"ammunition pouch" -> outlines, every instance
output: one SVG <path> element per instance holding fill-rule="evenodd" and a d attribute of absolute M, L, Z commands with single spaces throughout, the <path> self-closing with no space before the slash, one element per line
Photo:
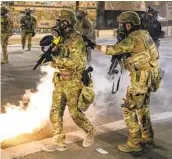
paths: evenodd
<path fill-rule="evenodd" d="M 132 109 L 141 108 L 145 103 L 146 105 L 145 101 L 146 99 L 145 96 L 146 98 L 145 94 L 141 94 L 135 95 L 128 93 L 124 103 L 122 106 L 122 107 L 126 107 L 130 109 Z"/>
<path fill-rule="evenodd" d="M 81 91 L 81 93 L 79 97 L 78 103 L 78 107 L 81 111 L 85 111 L 89 108 L 90 104 L 92 104 L 95 98 L 94 87 L 93 89 L 93 84 L 92 80 L 91 80 L 88 86 L 84 86 Z"/>
<path fill-rule="evenodd" d="M 150 91 L 152 92 L 156 92 L 159 88 L 160 87 L 162 78 L 161 71 L 159 68 L 155 68 L 152 70 L 151 79 L 151 86 Z"/>
<path fill-rule="evenodd" d="M 30 33 L 32 33 L 32 37 L 33 37 L 37 34 L 36 33 L 34 30 Z"/>
<path fill-rule="evenodd" d="M 149 63 L 151 57 L 149 51 L 149 50 L 146 51 L 135 54 L 133 54 L 135 53 L 131 54 L 131 57 L 127 57 L 129 58 L 123 60 L 124 67 L 131 72 L 142 69 L 147 69 L 147 68 L 149 69 L 151 67 Z"/>
<path fill-rule="evenodd" d="M 81 93 L 79 97 L 78 104 L 78 108 L 82 111 L 86 111 L 91 103 L 94 101 L 95 95 L 93 86 L 93 82 L 91 78 L 91 73 L 89 73 L 93 71 L 93 68 L 91 66 L 89 67 L 85 70 L 83 71 L 82 76 L 82 81 L 84 85 L 81 91 Z"/>

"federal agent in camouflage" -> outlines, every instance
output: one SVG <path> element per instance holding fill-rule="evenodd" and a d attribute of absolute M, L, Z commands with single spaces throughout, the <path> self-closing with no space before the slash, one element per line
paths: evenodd
<path fill-rule="evenodd" d="M 154 146 L 154 135 L 151 123 L 149 108 L 148 106 L 150 101 L 150 96 L 151 92 L 155 92 L 159 87 L 161 79 L 160 74 L 158 62 L 158 52 L 156 47 L 152 39 L 147 31 L 139 29 L 141 22 L 139 17 L 137 13 L 131 11 L 127 11 L 120 14 L 118 21 L 124 29 L 120 29 L 125 31 L 129 34 L 125 39 L 118 43 L 112 46 L 108 45 L 97 46 L 97 48 L 108 55 L 118 55 L 126 53 L 130 53 L 130 57 L 123 60 L 123 64 L 126 69 L 130 72 L 131 82 L 128 87 L 125 101 L 122 107 L 125 121 L 129 131 L 129 135 L 127 143 L 125 144 L 118 145 L 118 149 L 124 152 L 140 151 L 142 150 L 142 146 L 141 142 L 149 146 Z"/>
<path fill-rule="evenodd" d="M 3 58 L 1 62 L 1 64 L 8 63 L 8 60 L 7 47 L 9 37 L 12 35 L 13 23 L 12 21 L 7 14 L 8 13 L 8 9 L 4 6 L 2 6 L 1 9 L 1 44 L 3 56 Z"/>
<path fill-rule="evenodd" d="M 95 31 L 93 27 L 91 22 L 88 20 L 86 11 L 81 9 L 79 9 L 76 13 L 77 22 L 76 23 L 74 27 L 76 31 L 77 31 L 82 35 L 86 36 L 89 39 L 93 41 L 95 41 Z M 87 59 L 89 63 L 91 60 L 91 48 L 88 47 L 87 50 L 87 55 L 88 53 Z"/>
<path fill-rule="evenodd" d="M 53 129 L 53 145 L 48 145 L 43 148 L 44 151 L 51 151 L 56 150 L 63 151 L 67 148 L 64 142 L 65 138 L 65 134 L 63 132 L 63 116 L 66 104 L 68 105 L 68 109 L 71 116 L 74 121 L 78 126 L 84 130 L 86 134 L 86 138 L 83 143 L 83 147 L 88 147 L 92 145 L 94 141 L 94 135 L 95 131 L 93 126 L 86 116 L 78 107 L 78 101 L 81 91 L 83 87 L 82 78 L 82 74 L 86 67 L 87 60 L 86 59 L 86 46 L 81 35 L 73 30 L 73 26 L 75 18 L 73 12 L 69 10 L 61 10 L 59 17 L 62 21 L 67 19 L 70 25 L 62 24 L 63 28 L 63 34 L 65 37 L 64 44 L 60 47 L 61 53 L 65 56 L 54 56 L 53 60 L 52 65 L 56 70 L 54 74 L 53 82 L 55 87 L 55 89 L 53 93 L 52 106 L 50 114 L 50 119 Z"/>
<path fill-rule="evenodd" d="M 28 38 L 28 51 L 30 51 L 31 47 L 31 41 L 33 36 L 35 36 L 35 30 L 37 22 L 36 23 L 36 18 L 32 16 L 31 15 L 31 10 L 29 9 L 25 9 L 25 13 L 26 15 L 22 17 L 20 21 L 21 27 L 21 37 L 22 49 L 24 49 L 25 48 L 26 38 Z"/>

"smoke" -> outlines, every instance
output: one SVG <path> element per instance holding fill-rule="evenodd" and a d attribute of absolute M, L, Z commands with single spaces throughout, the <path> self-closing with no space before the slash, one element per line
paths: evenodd
<path fill-rule="evenodd" d="M 1 114 L 0 113 L 1 128 L 0 141 L 16 136 L 23 133 L 32 133 L 35 129 L 44 127 L 44 126 L 47 122 L 49 115 L 51 105 L 52 97 L 52 93 L 54 89 L 52 81 L 54 70 L 52 67 L 48 66 L 42 66 L 41 68 L 41 72 L 45 73 L 40 80 L 37 87 L 36 91 L 28 90 L 26 90 L 21 101 L 19 101 L 19 105 L 18 106 L 7 103 L 5 109 L 5 113 Z"/>
<path fill-rule="evenodd" d="M 96 98 L 94 104 L 89 107 L 87 114 L 94 124 L 96 124 L 100 122 L 99 120 L 103 119 L 103 118 L 108 120 L 108 117 L 113 117 L 118 114 L 120 113 L 121 115 L 121 110 L 120 106 L 123 102 L 122 98 L 125 98 L 125 95 L 127 87 L 129 83 L 129 77 L 127 72 L 122 73 L 119 89 L 117 93 L 113 94 L 111 93 L 112 89 L 113 79 L 112 81 L 112 76 L 108 75 L 109 68 L 111 63 L 111 56 L 103 55 L 101 55 L 101 53 L 95 51 L 94 53 L 95 59 L 93 59 L 92 66 L 94 70 L 92 74 L 92 78 L 94 83 L 94 89 L 96 94 Z M 115 74 L 114 83 L 115 81 L 115 89 L 116 91 L 117 83 L 118 79 L 120 75 L 120 68 L 118 68 L 119 72 L 118 74 Z"/>

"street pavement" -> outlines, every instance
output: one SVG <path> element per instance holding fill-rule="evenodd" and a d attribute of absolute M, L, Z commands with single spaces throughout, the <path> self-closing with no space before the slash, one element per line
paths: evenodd
<path fill-rule="evenodd" d="M 95 144 L 91 147 L 87 149 L 81 148 L 81 141 L 79 141 L 69 144 L 67 151 L 63 152 L 52 152 L 54 153 L 38 152 L 21 157 L 27 159 L 34 159 L 38 158 L 42 159 L 46 158 L 53 159 L 84 159 L 88 158 L 95 159 L 128 159 L 132 158 L 145 159 L 172 159 L 172 137 L 171 139 L 172 126 L 171 117 L 168 118 L 154 121 L 153 125 L 155 132 L 155 137 L 156 147 L 153 149 L 146 149 L 140 153 L 131 153 L 127 154 L 120 152 L 116 149 L 118 143 L 124 142 L 127 136 L 127 130 L 123 129 L 112 131 L 109 127 L 109 132 L 103 133 L 96 136 Z M 10 63 L 2 65 L 1 70 L 1 95 L 2 113 L 4 113 L 4 107 L 7 102 L 9 102 L 17 105 L 19 100 L 21 100 L 22 96 L 25 92 L 25 90 L 30 89 L 35 90 L 41 78 L 44 75 L 39 68 L 34 72 L 32 69 L 41 53 L 39 46 L 34 44 L 31 51 L 23 51 L 18 43 L 17 45 L 8 46 Z M 128 74 L 126 71 L 122 76 L 119 91 L 114 95 L 111 94 L 112 81 L 111 77 L 107 74 L 110 63 L 110 56 L 104 55 L 97 51 L 92 51 L 92 66 L 94 67 L 93 78 L 95 84 L 96 98 L 95 103 L 88 110 L 87 114 L 94 125 L 98 126 L 104 124 L 121 120 L 123 119 L 120 104 L 122 104 L 122 99 L 125 95 L 126 88 L 129 81 Z M 165 38 L 161 40 L 160 53 L 160 63 L 161 67 L 165 72 L 161 88 L 157 92 L 152 94 L 150 106 L 151 114 L 153 115 L 165 113 L 167 112 L 172 113 L 172 109 L 171 105 L 172 101 L 172 85 L 171 81 L 172 77 L 172 65 L 170 64 L 172 61 L 172 46 L 171 48 L 172 38 Z M 16 138 L 8 140 L 2 142 L 2 148 L 6 148 L 26 143 L 37 140 L 41 140 L 47 137 L 52 137 L 51 127 L 46 125 L 44 128 L 31 134 L 24 134 Z M 78 130 L 78 129 L 66 112 L 64 120 L 64 130 L 66 133 Z M 97 43 L 106 43 L 110 44 L 116 41 L 113 39 L 97 39 Z M 101 154 L 94 150 L 97 148 L 102 148 L 110 153 L 107 155 Z"/>

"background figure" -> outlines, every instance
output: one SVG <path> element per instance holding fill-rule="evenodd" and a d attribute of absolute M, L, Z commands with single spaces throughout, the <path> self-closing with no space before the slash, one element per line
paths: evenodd
<path fill-rule="evenodd" d="M 25 48 L 26 38 L 28 38 L 28 51 L 30 51 L 31 47 L 31 41 L 33 36 L 34 38 L 35 34 L 35 30 L 37 22 L 36 23 L 36 18 L 32 16 L 31 15 L 31 10 L 29 9 L 25 9 L 25 13 L 26 15 L 22 17 L 20 21 L 22 31 L 21 29 L 21 35 L 22 49 L 24 49 Z"/>
<path fill-rule="evenodd" d="M 141 22 L 142 26 L 141 24 L 142 29 L 148 30 L 148 31 L 155 43 L 158 48 L 160 44 L 160 40 L 159 39 L 164 37 L 164 33 L 165 34 L 162 30 L 161 32 L 161 24 L 158 20 L 158 12 L 153 9 L 154 8 L 148 7 L 148 11 L 145 13 L 141 15 Z"/>
<path fill-rule="evenodd" d="M 76 23 L 74 27 L 76 31 L 80 32 L 80 34 L 85 36 L 89 39 L 95 42 L 95 31 L 92 25 L 91 21 L 89 21 L 86 15 L 87 15 L 86 11 L 81 9 L 79 9 L 76 13 L 77 22 Z M 87 56 L 88 64 L 91 60 L 91 48 L 89 47 L 87 47 Z"/>
<path fill-rule="evenodd" d="M 9 62 L 8 59 L 7 49 L 8 41 L 9 37 L 12 36 L 13 23 L 12 21 L 7 14 L 8 13 L 8 9 L 4 6 L 2 6 L 1 9 L 1 44 L 3 56 L 3 58 L 1 62 L 1 64 L 7 63 Z"/>
<path fill-rule="evenodd" d="M 66 150 L 65 138 L 65 134 L 63 132 L 63 116 L 66 104 L 68 107 L 70 115 L 76 124 L 85 131 L 86 137 L 83 142 L 83 147 L 87 147 L 91 146 L 94 142 L 94 135 L 95 131 L 93 126 L 86 116 L 78 107 L 78 102 L 83 86 L 82 78 L 82 74 L 86 67 L 87 62 L 86 55 L 86 45 L 82 37 L 78 32 L 74 31 L 73 26 L 75 22 L 75 17 L 73 12 L 69 10 L 61 10 L 59 14 L 60 18 L 59 24 L 60 28 L 56 27 L 53 31 L 61 29 L 64 41 L 56 46 L 58 50 L 53 50 L 58 52 L 58 56 L 53 57 L 52 65 L 55 69 L 53 81 L 55 89 L 53 93 L 52 105 L 50 115 L 50 119 L 53 129 L 53 145 L 46 145 L 43 148 L 44 151 L 52 151 L 57 150 L 62 151 Z M 57 34 L 54 31 L 53 35 L 59 35 L 59 33 Z"/>
<path fill-rule="evenodd" d="M 128 57 L 123 59 L 122 61 L 124 68 L 130 72 L 130 78 L 131 76 L 130 84 L 127 89 L 126 98 L 122 107 L 125 122 L 128 128 L 129 134 L 127 142 L 124 144 L 119 144 L 118 147 L 119 150 L 125 152 L 142 151 L 143 145 L 150 147 L 154 147 L 154 133 L 152 127 L 150 116 L 149 106 L 150 100 L 150 96 L 151 92 L 156 92 L 160 85 L 161 80 L 158 59 L 159 58 L 157 48 L 149 34 L 148 31 L 140 29 L 141 21 L 138 14 L 132 11 L 128 11 L 121 13 L 118 19 L 120 30 L 123 31 L 126 37 L 118 43 L 114 45 L 102 45 L 101 47 L 98 45 L 96 46 L 98 50 L 100 50 L 108 55 L 123 55 L 128 54 Z"/>

